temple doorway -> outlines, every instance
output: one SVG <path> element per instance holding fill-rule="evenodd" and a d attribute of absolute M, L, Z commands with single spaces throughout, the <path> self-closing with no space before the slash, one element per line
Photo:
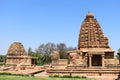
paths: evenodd
<path fill-rule="evenodd" d="M 100 55 L 93 55 L 92 58 L 92 66 L 102 66 L 102 56 Z"/>

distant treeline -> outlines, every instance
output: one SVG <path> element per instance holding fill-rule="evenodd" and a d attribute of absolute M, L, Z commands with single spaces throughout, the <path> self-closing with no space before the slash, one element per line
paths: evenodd
<path fill-rule="evenodd" d="M 0 55 L 0 66 L 5 64 L 6 56 L 4 55 Z"/>
<path fill-rule="evenodd" d="M 67 52 L 67 51 L 71 50 L 75 50 L 77 48 L 75 47 L 70 47 L 72 46 L 68 47 L 67 47 L 65 43 L 63 43 L 55 44 L 50 42 L 45 44 L 40 44 L 36 50 L 32 51 L 32 48 L 29 48 L 28 51 L 28 55 L 30 56 L 37 57 L 36 64 L 39 65 L 50 64 L 52 60 L 51 61 L 51 56 L 53 51 L 58 51 L 61 59 L 68 59 Z"/>

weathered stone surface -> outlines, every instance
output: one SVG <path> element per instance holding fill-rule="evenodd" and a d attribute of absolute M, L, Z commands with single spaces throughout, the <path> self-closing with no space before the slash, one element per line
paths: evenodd
<path fill-rule="evenodd" d="M 59 66 L 67 66 L 68 64 L 68 60 L 66 59 L 59 59 Z"/>
<path fill-rule="evenodd" d="M 60 55 L 59 55 L 58 51 L 53 51 L 52 56 L 52 60 L 56 60 L 60 59 Z"/>
<path fill-rule="evenodd" d="M 12 44 L 11 45 L 8 50 L 7 56 L 20 56 L 27 55 L 26 51 L 25 50 L 23 45 L 19 42 L 15 42 Z"/>
<path fill-rule="evenodd" d="M 26 66 L 24 65 L 28 66 L 36 64 L 35 63 L 35 58 L 31 57 L 32 56 L 27 56 L 27 54 L 25 50 L 23 45 L 19 42 L 15 42 L 12 44 L 11 45 L 8 50 L 6 62 L 6 65 L 13 65 L 17 67 L 18 69 L 18 65 L 21 66 L 21 65 L 24 66 L 22 65 Z"/>
<path fill-rule="evenodd" d="M 79 37 L 78 44 L 78 50 L 76 50 L 68 52 L 70 60 L 70 65 L 77 65 L 75 66 L 83 65 L 87 65 L 89 67 L 104 67 L 110 64 L 118 65 L 118 61 L 114 59 L 114 51 L 109 47 L 108 43 L 108 39 L 104 34 L 102 31 L 102 30 L 98 21 L 95 19 L 93 14 L 92 13 L 88 13 L 85 18 L 81 26 Z"/>
<path fill-rule="evenodd" d="M 88 13 L 86 16 L 86 17 L 82 24 L 80 31 L 79 39 L 78 44 L 78 49 L 83 48 L 109 48 L 108 43 L 108 38 L 104 35 L 100 26 L 97 20 L 95 19 L 93 14 L 92 13 Z"/>
<path fill-rule="evenodd" d="M 52 66 L 67 66 L 68 62 L 68 60 L 66 59 L 60 59 L 60 56 L 58 51 L 53 51 L 52 56 Z"/>

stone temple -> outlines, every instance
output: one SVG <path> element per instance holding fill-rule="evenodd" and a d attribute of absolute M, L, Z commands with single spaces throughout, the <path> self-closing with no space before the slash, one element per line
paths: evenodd
<path fill-rule="evenodd" d="M 36 66 L 35 63 L 37 58 L 36 57 L 28 56 L 25 50 L 23 45 L 21 45 L 23 44 L 19 42 L 15 42 L 11 44 L 8 50 L 6 57 L 6 61 L 5 65 L 0 67 L 0 73 L 4 73 L 19 74 L 26 74 L 31 75 L 39 72 L 43 72 L 45 70 L 41 69 L 41 66 Z"/>
<path fill-rule="evenodd" d="M 68 61 L 64 59 L 64 60 L 59 59 L 59 57 L 58 53 L 56 52 L 53 53 L 52 67 L 55 67 L 47 70 L 47 73 L 52 74 L 64 75 L 68 74 L 67 75 L 88 76 L 103 76 L 107 75 L 111 76 L 115 76 L 119 74 L 120 67 L 119 62 L 114 55 L 114 50 L 112 50 L 110 46 L 108 44 L 108 39 L 104 34 L 98 21 L 95 19 L 93 14 L 92 13 L 88 13 L 85 18 L 83 22 L 82 23 L 78 40 L 78 48 L 77 50 L 69 51 L 67 53 L 69 57 Z M 56 56 L 57 54 L 58 56 Z M 67 63 L 68 62 L 70 63 Z"/>
<path fill-rule="evenodd" d="M 115 58 L 114 57 L 114 52 L 110 47 L 108 44 L 108 39 L 104 34 L 102 31 L 102 30 L 99 23 L 98 22 L 94 17 L 95 16 L 91 13 L 88 13 L 86 16 L 86 17 L 81 26 L 79 37 L 78 44 L 78 50 L 68 52 L 71 61 L 70 62 L 71 65 L 76 65 L 80 66 L 84 65 L 88 67 L 103 67 L 103 68 L 110 65 L 117 65 L 117 62 Z"/>
<path fill-rule="evenodd" d="M 35 58 L 30 56 L 27 56 L 27 54 L 25 50 L 23 45 L 19 42 L 15 42 L 12 44 L 11 45 L 8 50 L 7 55 L 6 61 L 6 65 L 10 65 L 15 66 L 19 65 L 26 66 L 30 66 L 35 65 Z"/>
<path fill-rule="evenodd" d="M 80 76 L 85 76 L 89 77 L 94 76 L 102 76 L 100 77 L 107 76 L 107 77 L 109 76 L 113 78 L 113 76 L 117 77 L 117 75 L 120 75 L 120 66 L 119 59 L 118 61 L 114 55 L 114 52 L 108 44 L 108 39 L 104 34 L 98 21 L 95 19 L 93 14 L 92 13 L 88 13 L 85 18 L 81 26 L 80 32 L 78 40 L 78 49 L 76 50 L 69 51 L 67 52 L 69 59 L 60 59 L 60 56 L 58 51 L 53 51 L 52 57 L 52 61 L 51 65 L 37 66 L 35 66 L 35 60 L 36 58 L 29 56 L 27 56 L 27 54 L 23 46 L 20 42 L 15 42 L 9 47 L 6 59 L 6 63 L 5 66 L 1 67 L 0 70 L 2 72 L 9 72 L 15 74 L 33 74 L 40 73 L 39 76 L 47 75 L 61 75 Z M 43 71 L 43 75 L 42 73 Z M 109 80 L 111 80 L 110 78 Z"/>

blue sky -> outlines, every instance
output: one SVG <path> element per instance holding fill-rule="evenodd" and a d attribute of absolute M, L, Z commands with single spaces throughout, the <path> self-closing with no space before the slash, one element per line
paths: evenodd
<path fill-rule="evenodd" d="M 117 52 L 118 48 L 120 48 L 120 35 L 119 37 L 120 31 L 120 4 L 120 0 L 0 0 L 0 54 L 6 54 L 10 44 L 16 41 L 22 42 L 26 50 L 30 47 L 34 50 L 36 48 L 42 43 L 53 42 L 57 44 L 58 43 L 66 43 L 68 47 L 69 46 L 77 47 L 79 31 L 80 31 L 80 27 L 88 11 L 92 12 L 97 20 L 98 20 L 105 35 L 108 37 L 111 48 Z"/>

